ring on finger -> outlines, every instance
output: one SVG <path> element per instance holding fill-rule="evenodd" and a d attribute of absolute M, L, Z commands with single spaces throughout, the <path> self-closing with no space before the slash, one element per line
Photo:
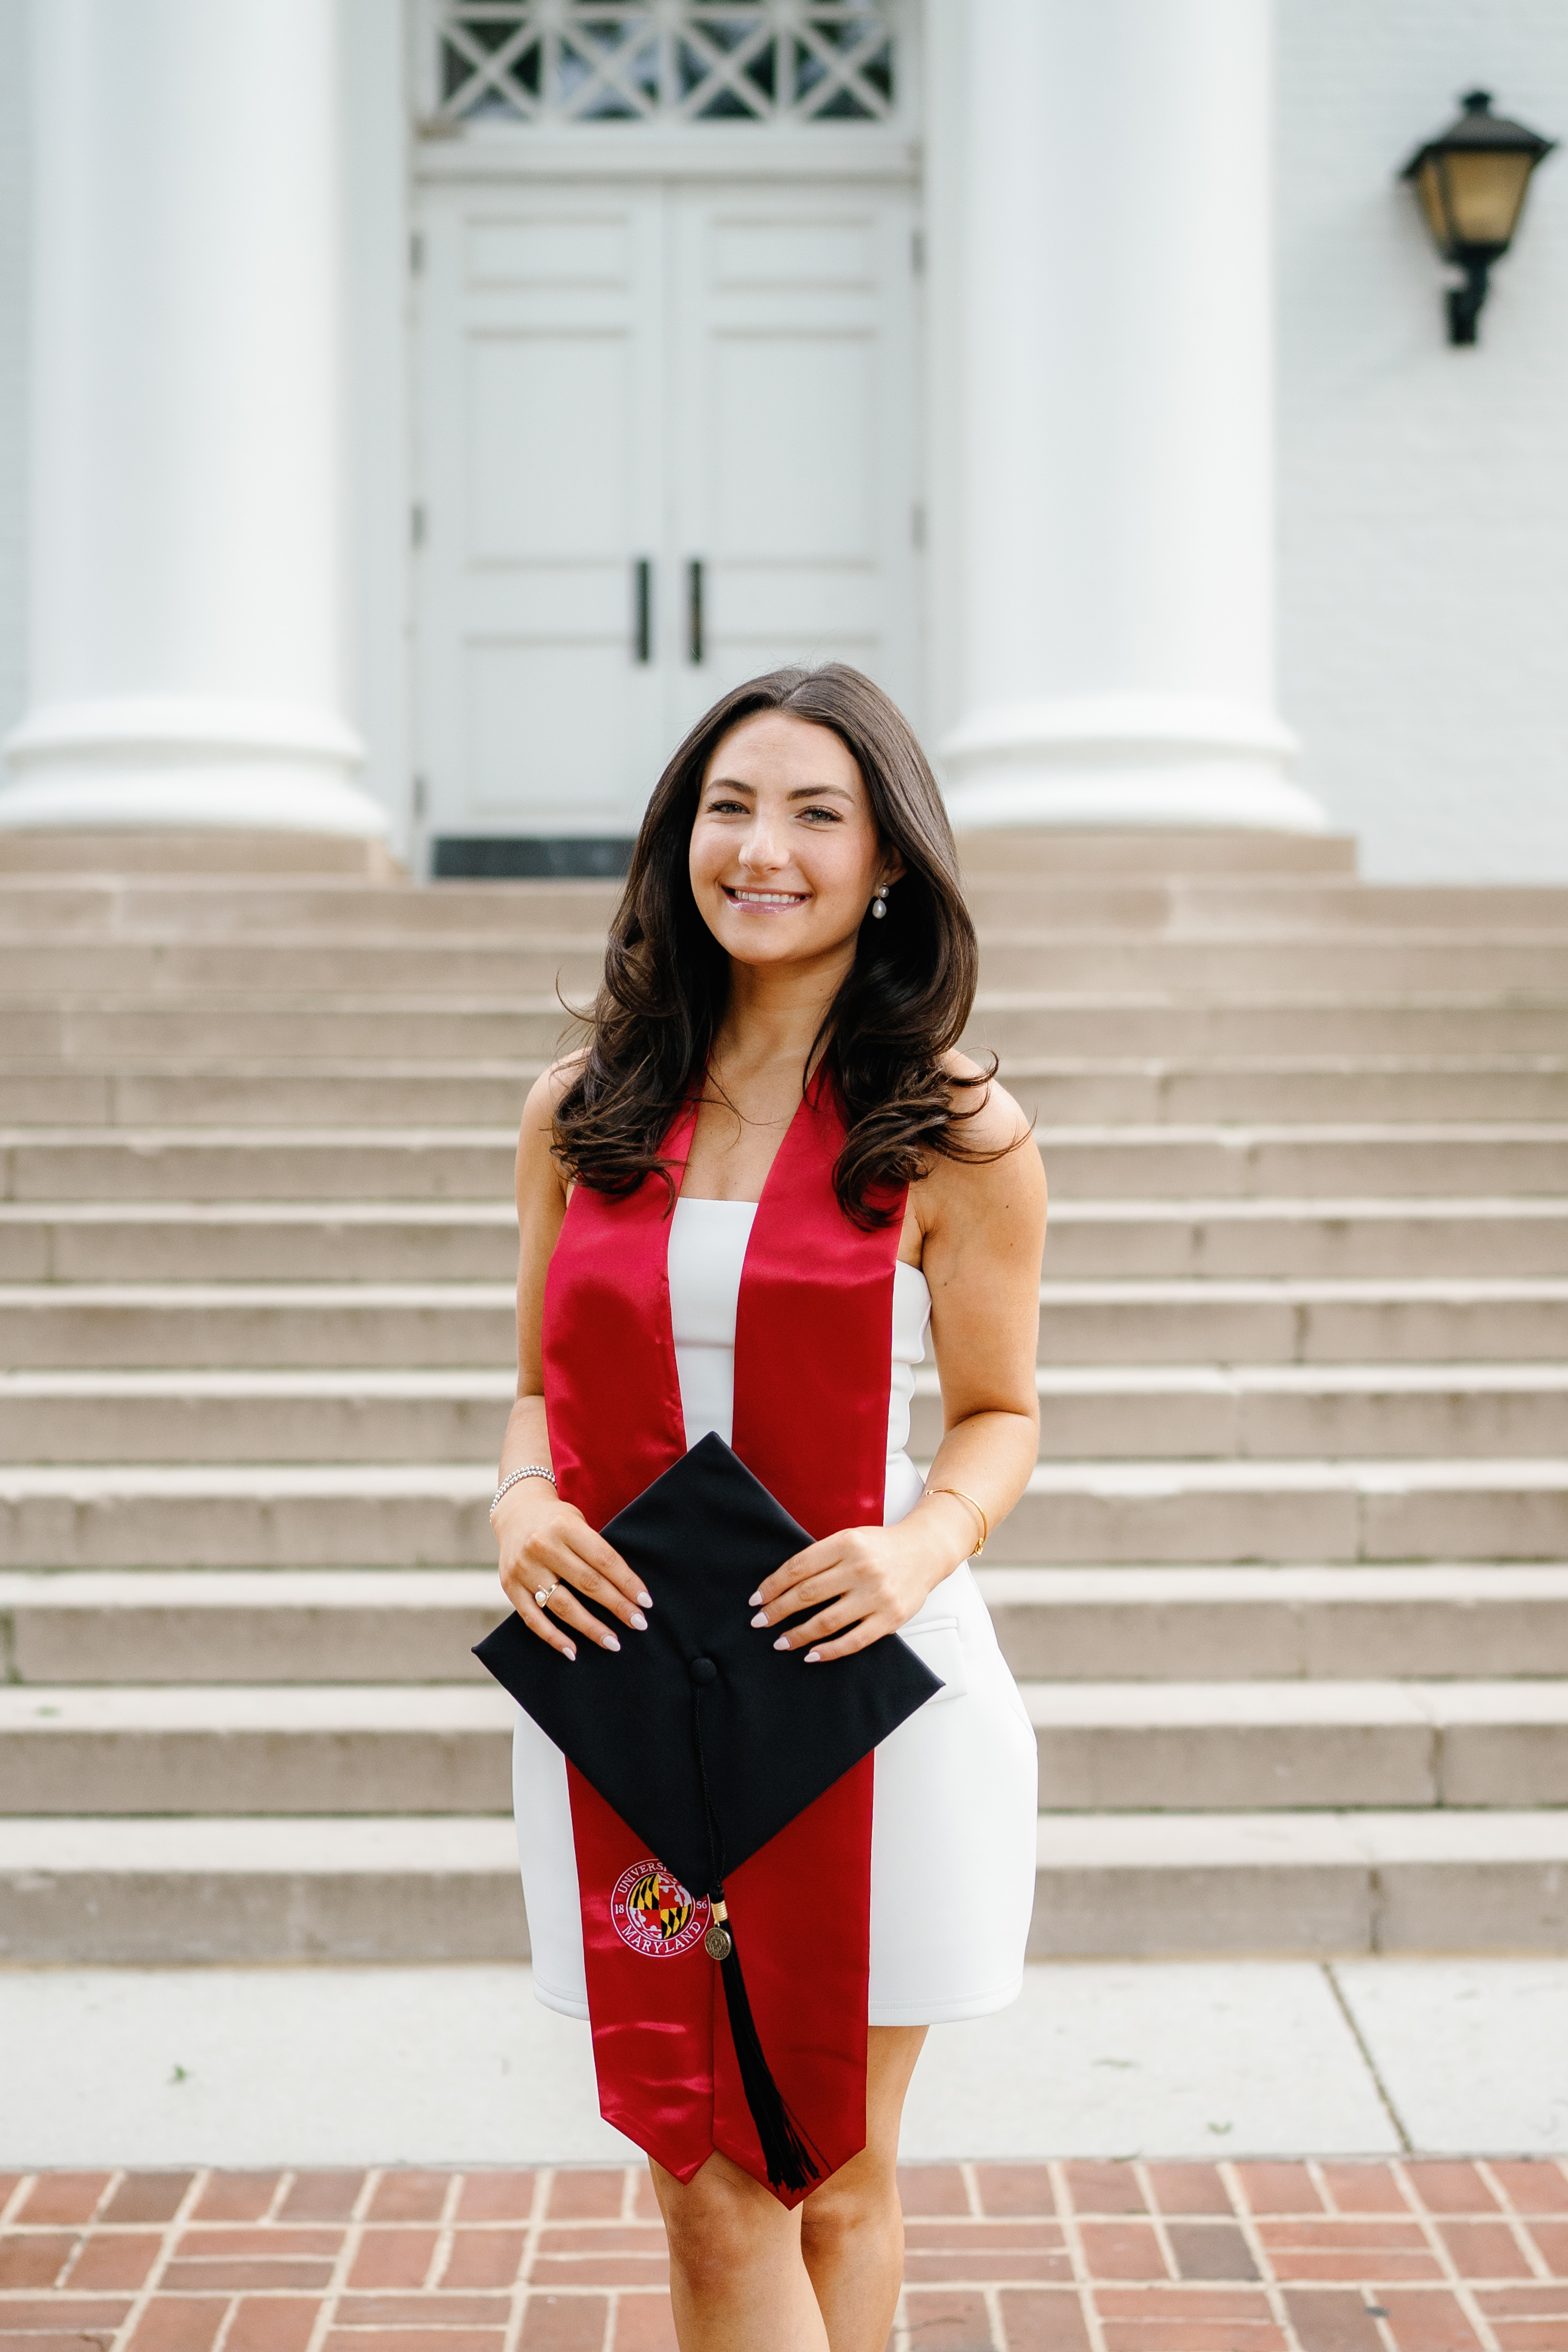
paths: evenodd
<path fill-rule="evenodd" d="M 534 1593 L 533 1598 L 536 1604 L 542 1612 L 546 1607 L 554 1591 L 559 1588 L 561 1580 L 554 1580 L 547 1586 L 542 1588 Z"/>

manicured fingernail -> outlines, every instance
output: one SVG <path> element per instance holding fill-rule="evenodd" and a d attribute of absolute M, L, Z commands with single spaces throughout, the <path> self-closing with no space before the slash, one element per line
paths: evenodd
<path fill-rule="evenodd" d="M 760 1606 L 762 1602 L 762 1595 L 760 1590 L 751 1594 L 749 1604 L 754 1607 Z"/>
<path fill-rule="evenodd" d="M 819 1651 L 814 1649 L 805 1654 L 805 1664 L 814 1664 L 821 1662 L 821 1654 Z"/>
<path fill-rule="evenodd" d="M 566 1644 L 561 1654 L 570 1662 L 575 1662 L 576 1653 L 574 1645 Z"/>
<path fill-rule="evenodd" d="M 790 1647 L 790 1643 L 787 1635 L 781 1635 L 773 1645 L 775 1651 L 787 1651 Z"/>
<path fill-rule="evenodd" d="M 750 1622 L 752 1629 L 760 1629 L 765 1627 L 769 1622 L 765 1611 L 759 1611 Z"/>
<path fill-rule="evenodd" d="M 633 1610 L 629 1622 L 638 1631 L 647 1631 L 647 1620 L 640 1610 Z"/>
<path fill-rule="evenodd" d="M 606 1633 L 603 1638 L 603 1646 L 607 1650 L 618 1653 L 621 1646 L 617 1637 L 613 1633 Z"/>
<path fill-rule="evenodd" d="M 644 1610 L 650 1609 L 653 1605 L 651 1595 L 645 1591 L 639 1591 L 636 1598 Z"/>

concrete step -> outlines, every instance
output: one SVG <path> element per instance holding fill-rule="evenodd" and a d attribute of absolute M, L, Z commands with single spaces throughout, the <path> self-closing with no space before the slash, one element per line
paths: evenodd
<path fill-rule="evenodd" d="M 1535 932 L 1431 931 L 1343 932 L 1326 943 L 1321 935 L 1233 931 L 1198 939 L 1110 931 L 1064 936 L 1021 925 L 988 928 L 982 941 L 981 975 L 986 989 L 1087 994 L 1154 992 L 1199 1000 L 1237 993 L 1321 994 L 1331 961 L 1336 993 L 1359 995 L 1523 992 L 1554 999 L 1568 991 L 1568 935 L 1554 928 Z M 33 985 L 59 984 L 52 976 Z"/>
<path fill-rule="evenodd" d="M 1413 1061 L 1396 1058 L 1229 1061 L 1191 1065 L 1068 1061 L 1041 1055 L 1004 1055 L 999 1075 L 1047 1127 L 1293 1121 L 1312 1125 L 1356 1122 L 1563 1120 L 1568 1114 L 1568 1061 L 1542 1055 Z M 289 1064 L 233 1062 L 204 1070 L 118 1062 L 94 1066 L 13 1061 L 0 1063 L 0 1121 L 8 1126 L 309 1126 L 345 1120 L 362 1127 L 515 1125 L 529 1090 L 547 1064 L 537 1059 L 445 1066 L 400 1061 Z"/>
<path fill-rule="evenodd" d="M 1343 1461 L 1048 1463 L 1038 1465 L 1019 1505 L 993 1538 L 986 1556 L 996 1563 L 1117 1562 L 1382 1562 L 1483 1559 L 1560 1560 L 1568 1556 L 1568 1458 L 1540 1461 Z"/>
<path fill-rule="evenodd" d="M 0 1280 L 65 1283 L 364 1280 L 378 1282 L 512 1281 L 517 1263 L 516 1214 L 510 1199 L 489 1202 L 87 1202 L 0 1203 Z M 1546 1213 L 1518 1221 L 1530 1234 L 1563 1234 L 1563 1267 L 1568 1272 L 1568 1203 L 1558 1218 L 1548 1204 L 1527 1203 Z M 1515 1220 L 1500 1216 L 1488 1223 L 1487 1243 L 1515 1229 Z M 1544 1241 L 1534 1255 L 1552 1255 Z"/>
<path fill-rule="evenodd" d="M 1568 1565 L 1482 1562 L 1407 1566 L 987 1568 L 975 1570 L 1009 1664 L 1021 1680 L 1126 1683 L 1568 1676 Z M 386 1571 L 363 1569 L 15 1571 L 0 1573 L 0 1679 L 13 1684 L 423 1684 L 486 1679 L 468 1652 L 506 1609 L 493 1569 Z"/>
<path fill-rule="evenodd" d="M 0 1282 L 361 1280 L 378 1282 L 512 1279 L 517 1252 L 514 1206 L 506 1199 L 479 1202 L 0 1202 Z M 1455 1276 L 1568 1276 L 1568 1197 L 1522 1196 L 1470 1200 L 1085 1201 L 1057 1197 L 1051 1208 L 1047 1262 L 1053 1279 L 1426 1276 L 1434 1265 Z"/>
<path fill-rule="evenodd" d="M 1346 1198 L 1561 1197 L 1568 1191 L 1568 1122 L 1319 1125 L 1049 1126 L 1039 1139 L 1057 1200 Z M 289 1129 L 0 1128 L 0 1202 L 509 1202 L 512 1196 L 516 1121 L 500 1128 L 372 1129 L 339 1125 Z"/>
<path fill-rule="evenodd" d="M 395 1365 L 515 1368 L 515 1291 L 511 1283 L 385 1284 L 279 1284 L 16 1285 L 0 1288 L 0 1361 L 18 1367 L 83 1365 L 155 1367 Z"/>
<path fill-rule="evenodd" d="M 517 1383 L 510 1370 L 366 1370 L 0 1372 L 0 1460 L 17 1462 L 296 1462 L 443 1460 L 495 1463 Z"/>
<path fill-rule="evenodd" d="M 1549 1456 L 1568 1431 L 1568 1364 L 1472 1364 L 1043 1367 L 1038 1373 L 1042 1459 L 1342 1456 Z M 516 1385 L 510 1370 L 68 1370 L 0 1372 L 0 1460 L 18 1463 L 495 1461 Z M 945 1429 L 936 1372 L 918 1374 L 910 1442 L 922 1458 L 933 1454 Z"/>
<path fill-rule="evenodd" d="M 10 877 L 89 878 L 120 886 L 128 877 L 153 877 L 211 884 L 238 878 L 248 884 L 262 876 L 348 877 L 392 892 L 407 885 L 408 876 L 380 840 L 264 827 L 254 829 L 219 825 L 196 828 L 6 829 L 0 837 L 0 871 Z"/>
<path fill-rule="evenodd" d="M 367 1570 L 0 1572 L 0 1680 L 15 1684 L 448 1684 L 460 1680 L 488 1685 L 490 1678 L 468 1654 L 507 1612 L 494 1568 L 382 1571 Z"/>
<path fill-rule="evenodd" d="M 489 1067 L 446 1069 L 422 1065 L 263 1066 L 234 1065 L 218 1070 L 185 1072 L 159 1067 L 99 1069 L 0 1067 L 0 1120 L 6 1126 L 216 1126 L 228 1129 L 347 1122 L 359 1129 L 416 1126 L 440 1128 L 509 1127 L 514 1136 L 529 1090 L 547 1065 L 544 1058 Z M 1540 1079 L 1523 1074 L 1519 1104 L 1509 1106 L 1510 1116 L 1535 1117 Z"/>
<path fill-rule="evenodd" d="M 1013 1515 L 993 1534 L 986 1559 L 994 1564 L 1331 1562 L 1497 1559 L 1557 1561 L 1568 1557 L 1568 1459 L 1042 1463 Z M 487 1517 L 495 1473 L 489 1463 L 334 1465 L 0 1465 L 0 1568 L 438 1567 L 483 1565 L 495 1556 Z"/>
<path fill-rule="evenodd" d="M 0 994 L 243 995 L 340 992 L 443 998 L 546 994 L 559 983 L 572 997 L 593 992 L 602 968 L 602 932 L 530 927 L 510 938 L 473 931 L 438 936 L 386 930 L 353 938 L 305 929 L 202 939 L 0 939 Z M 1259 929 L 1182 937 L 1112 929 L 1066 932 L 1035 919 L 1013 928 L 987 928 L 981 968 L 986 988 L 1095 994 L 1103 992 L 1225 996 L 1241 990 L 1321 995 L 1325 985 L 1325 949 L 1321 934 Z M 1504 988 L 1560 997 L 1568 992 L 1568 930 L 1529 929 L 1348 929 L 1331 936 L 1335 992 L 1496 993 Z"/>
<path fill-rule="evenodd" d="M 392 1065 L 508 1064 L 550 1056 L 570 1024 L 558 997 L 546 993 L 431 1004 L 418 998 L 386 995 L 335 999 L 315 995 L 234 1002 L 110 995 L 98 998 L 13 998 L 0 1007 L 0 1056 L 89 1068 L 132 1063 L 142 1068 L 210 1068 L 232 1061 L 287 1066 L 365 1063 Z M 1529 1034 L 1517 1040 L 1505 1010 L 1492 1016 L 1502 1052 L 1525 1052 L 1552 1048 L 1552 1022 L 1532 1023 Z M 1450 1036 L 1435 1036 L 1434 1051 L 1471 1051 Z M 1482 1024 L 1480 1051 L 1493 1050 L 1491 1032 Z"/>
<path fill-rule="evenodd" d="M 990 828 L 959 833 L 957 846 L 965 886 L 987 876 L 1240 876 L 1258 878 L 1329 875 L 1354 877 L 1357 855 L 1355 837 L 1351 835 L 1288 833 L 1218 826 L 1196 829 Z"/>
<path fill-rule="evenodd" d="M 122 1062 L 208 1067 L 226 1062 L 504 1062 L 544 1056 L 555 1051 L 566 1020 L 557 996 L 512 992 L 500 997 L 429 999 L 400 992 L 188 998 L 161 995 L 55 993 L 15 996 L 0 1005 L 0 1055 L 89 1067 Z M 987 989 L 978 996 L 970 1031 L 971 1049 L 989 1046 L 1008 1056 L 1066 1055 L 1079 1062 L 1191 1063 L 1211 1058 L 1398 1056 L 1414 1059 L 1562 1054 L 1568 998 L 1517 1000 L 1510 992 L 1360 998 L 1321 991 L 1306 996 L 1252 996 L 1244 1002 L 1171 999 L 1151 994 L 1091 996 Z"/>
<path fill-rule="evenodd" d="M 155 942 L 231 940 L 283 933 L 327 938 L 489 936 L 525 941 L 538 930 L 601 939 L 623 891 L 621 884 L 591 879 L 445 884 L 435 889 L 341 877 L 285 878 L 278 876 L 22 875 L 0 873 L 0 938 Z"/>
<path fill-rule="evenodd" d="M 1065 1064 L 1036 1055 L 1003 1055 L 998 1076 L 1047 1130 L 1060 1124 L 1194 1125 L 1212 1121 L 1298 1121 L 1310 1126 L 1363 1122 L 1557 1120 L 1568 1110 L 1568 1063 L 1543 1055 L 1415 1061 L 1369 1055 L 1363 1060 L 1217 1062 L 1208 1065 Z"/>
<path fill-rule="evenodd" d="M 1050 1214 L 1047 1263 L 1053 1279 L 1123 1277 L 1316 1278 L 1426 1277 L 1436 1267 L 1451 1276 L 1568 1275 L 1568 1199 L 1527 1196 L 1480 1198 L 1240 1199 L 1189 1202 L 1053 1200 Z"/>
<path fill-rule="evenodd" d="M 1388 1682 L 1028 1683 L 1022 1689 L 1039 1742 L 1040 1803 L 1046 1811 L 1257 1811 L 1355 1807 L 1524 1807 L 1568 1803 L 1568 1682 Z"/>
<path fill-rule="evenodd" d="M 384 930 L 356 938 L 281 930 L 238 938 L 58 941 L 53 938 L 0 940 L 0 998 L 81 993 L 242 1000 L 252 992 L 419 994 L 428 999 L 548 995 L 559 985 L 572 1000 L 591 999 L 602 974 L 603 932 L 545 931 L 531 926 L 514 938 L 467 933 L 445 938 Z M 1534 985 L 1530 974 L 1552 971 L 1551 950 L 1543 944 L 1517 950 L 1491 985 Z M 1419 969 L 1428 951 L 1419 944 L 1414 950 Z"/>
<path fill-rule="evenodd" d="M 356 1211 L 365 1202 L 511 1202 L 517 1129 L 372 1130 L 337 1126 L 300 1129 L 0 1129 L 0 1197 L 8 1202 L 52 1200 L 123 1206 L 139 1202 L 345 1202 Z M 1521 1150 L 1532 1160 L 1533 1140 L 1524 1140 Z"/>
<path fill-rule="evenodd" d="M 1257 1811 L 1354 1807 L 1518 1807 L 1568 1804 L 1568 1682 L 1026 1683 L 1021 1693 L 1038 1738 L 1040 1806 L 1045 1811 Z M 493 1684 L 471 1675 L 458 1685 L 37 1685 L 0 1687 L 0 1809 L 22 1815 L 508 1811 L 513 1703 Z"/>
<path fill-rule="evenodd" d="M 1568 1812 L 1554 1811 L 1433 1811 L 1051 1815 L 1041 1819 L 1031 1958 L 1429 1952 L 1561 1953 L 1568 1925 Z"/>
<path fill-rule="evenodd" d="M 1245 1000 L 1192 1000 L 1152 995 L 1067 994 L 986 987 L 978 994 L 967 1034 L 971 1051 L 983 1045 L 1010 1058 L 1056 1052 L 1083 1059 L 1198 1061 L 1213 1057 L 1393 1055 L 1411 1057 L 1562 1053 L 1568 1001 L 1500 992 L 1472 994 L 1356 996 L 1324 990 L 1307 995 L 1249 994 Z M 54 1013 L 65 1047 L 74 1016 Z M 515 1031 L 498 1050 L 520 1050 Z M 171 1025 L 184 1016 L 172 1009 L 166 1017 Z M 490 1035 L 489 1026 L 468 1034 Z"/>
<path fill-rule="evenodd" d="M 1355 1364 L 1042 1367 L 1037 1373 L 1043 1459 L 1192 1458 L 1549 1456 L 1568 1444 L 1568 1362 L 1531 1364 Z M 933 1370 L 918 1375 L 910 1444 L 923 1458 L 933 1454 L 945 1430 L 938 1379 Z M 48 1431 L 59 1445 L 76 1443 L 68 1427 L 76 1405 L 39 1401 L 14 1416 L 45 1439 L 31 1459 L 89 1458 L 48 1452 Z M 22 1394 L 0 1383 L 0 1411 Z M 106 1433 L 114 1424 L 111 1404 L 98 1423 Z M 156 1411 L 146 1415 L 147 1436 L 155 1433 Z M 14 1458 L 24 1458 L 20 1433 Z"/>
<path fill-rule="evenodd" d="M 966 879 L 965 898 L 983 940 L 997 929 L 1042 927 L 1096 930 L 1120 929 L 1167 937 L 1334 935 L 1362 931 L 1464 932 L 1468 930 L 1545 932 L 1568 929 L 1568 890 L 1560 886 L 1375 885 L 1349 878 L 1174 877 L 1163 881 L 1146 876 L 1069 882 L 1052 878 L 992 873 Z"/>
<path fill-rule="evenodd" d="M 115 1820 L 43 1818 L 0 1822 L 0 1957 L 12 1963 L 525 1959 L 529 1945 L 510 1821 L 481 1816 Z"/>
<path fill-rule="evenodd" d="M 1567 1922 L 1568 1814 L 1555 1811 L 1431 1811 L 1042 1817 L 1030 1955 L 1034 1958 L 1423 1952 L 1560 1952 Z M 0 1822 L 0 1955 L 16 1964 L 523 1958 L 528 1943 L 510 1822 L 486 1816 L 110 1820 L 50 1817 Z"/>
<path fill-rule="evenodd" d="M 48 1283 L 0 1285 L 0 1362 L 20 1369 L 468 1368 L 511 1370 L 515 1364 L 515 1287 L 510 1282 L 388 1283 Z M 1274 1280 L 1049 1281 L 1042 1286 L 1039 1354 L 1042 1364 L 1341 1363 L 1551 1362 L 1560 1358 L 1568 1276 Z"/>
<path fill-rule="evenodd" d="M 513 1701 L 484 1676 L 440 1685 L 75 1686 L 0 1687 L 0 1809 L 21 1815 L 284 1814 L 510 1812 Z"/>
<path fill-rule="evenodd" d="M 1213 1363 L 1443 1363 L 1502 1360 L 1552 1361 L 1560 1358 L 1568 1283 L 1556 1276 L 1514 1279 L 1487 1277 L 1289 1280 L 1049 1281 L 1041 1287 L 1040 1362 L 1053 1364 Z"/>
<path fill-rule="evenodd" d="M 1568 1563 L 1521 1565 L 1479 1561 L 1414 1566 L 1180 1567 L 979 1567 L 975 1572 L 1009 1664 L 1018 1677 L 1056 1682 L 1281 1681 L 1295 1679 L 1518 1677 L 1568 1675 Z M 46 1641 L 37 1653 L 41 1667 L 67 1654 Z M 33 1580 L 44 1595 L 31 1606 L 48 1607 L 47 1580 Z"/>

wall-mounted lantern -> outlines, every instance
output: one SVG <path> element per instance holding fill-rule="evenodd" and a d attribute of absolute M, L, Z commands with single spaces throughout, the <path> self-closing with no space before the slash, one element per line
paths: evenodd
<path fill-rule="evenodd" d="M 1463 97 L 1464 113 L 1443 133 L 1420 147 L 1400 174 L 1414 185 L 1438 254 L 1465 272 L 1465 284 L 1447 289 L 1449 340 L 1452 344 L 1473 344 L 1477 340 L 1477 321 L 1487 295 L 1489 267 L 1510 248 L 1534 167 L 1558 144 L 1516 122 L 1492 114 L 1490 93 L 1478 89 Z"/>

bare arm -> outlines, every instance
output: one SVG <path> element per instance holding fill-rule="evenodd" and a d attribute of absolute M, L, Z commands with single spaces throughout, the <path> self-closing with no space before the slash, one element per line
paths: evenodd
<path fill-rule="evenodd" d="M 508 1490 L 494 1513 L 500 1580 L 509 1601 L 534 1633 L 570 1659 L 575 1656 L 573 1630 L 614 1650 L 620 1643 L 574 1596 L 582 1593 L 632 1629 L 643 1631 L 651 1600 L 619 1556 L 543 1478 L 524 1478 Z M 568 1202 L 565 1183 L 551 1151 L 552 1108 L 571 1074 L 571 1065 L 559 1065 L 534 1085 L 524 1108 L 516 1160 L 516 1192 L 520 1240 L 518 1290 L 518 1391 L 502 1442 L 500 1479 L 529 1463 L 552 1465 L 542 1385 L 542 1329 L 545 1279 Z M 532 1596 L 550 1591 L 548 1611 Z"/>
<path fill-rule="evenodd" d="M 923 1236 L 921 1263 L 932 1297 L 932 1336 L 943 1401 L 944 1435 L 931 1466 L 923 1500 L 896 1527 L 843 1530 L 798 1554 L 762 1585 L 758 1622 L 776 1622 L 820 1601 L 809 1622 L 779 1640 L 782 1646 L 807 1649 L 825 1661 L 847 1654 L 908 1622 L 937 1583 L 975 1549 L 982 1533 L 975 1512 L 948 1486 L 973 1498 L 994 1529 L 1023 1494 L 1035 1465 L 1039 1433 L 1036 1373 L 1039 1278 L 1047 1207 L 1044 1171 L 1025 1116 L 1005 1090 L 994 1084 L 968 1131 L 977 1147 L 1006 1155 L 981 1166 L 941 1160 L 910 1196 Z"/>

